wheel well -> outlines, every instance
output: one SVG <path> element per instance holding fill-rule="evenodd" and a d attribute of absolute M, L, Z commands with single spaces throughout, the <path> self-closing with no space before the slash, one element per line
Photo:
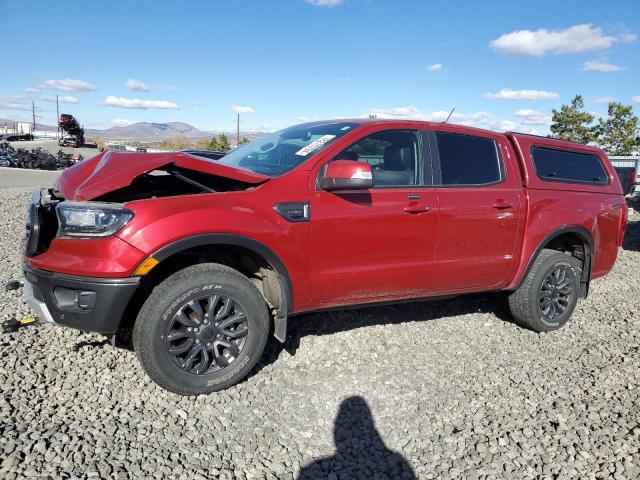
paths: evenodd
<path fill-rule="evenodd" d="M 554 236 L 540 246 L 540 248 L 556 250 L 572 256 L 580 260 L 581 264 L 581 288 L 580 297 L 587 298 L 591 276 L 592 263 L 593 259 L 592 257 L 593 253 L 590 237 L 586 237 L 582 233 L 575 230 L 569 230 Z"/>
<path fill-rule="evenodd" d="M 201 263 L 217 263 L 225 265 L 238 271 L 244 275 L 253 283 L 263 296 L 272 310 L 286 318 L 287 298 L 286 284 L 280 281 L 280 276 L 275 267 L 259 254 L 248 248 L 236 245 L 213 244 L 215 245 L 202 245 L 179 251 L 164 259 L 146 275 L 141 278 L 140 285 L 127 307 L 121 323 L 121 328 L 131 328 L 142 305 L 153 289 L 164 280 L 174 273 L 187 267 Z"/>
<path fill-rule="evenodd" d="M 590 253 L 588 244 L 577 233 L 563 233 L 549 240 L 542 248 L 556 250 L 570 255 L 581 260 L 584 269 L 585 260 Z"/>

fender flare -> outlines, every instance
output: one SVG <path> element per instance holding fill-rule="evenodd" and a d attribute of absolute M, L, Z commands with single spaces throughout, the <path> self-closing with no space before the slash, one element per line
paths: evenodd
<path fill-rule="evenodd" d="M 287 317 L 290 313 L 293 302 L 293 289 L 289 273 L 281 259 L 266 245 L 261 242 L 250 237 L 236 234 L 214 233 L 206 233 L 180 239 L 163 246 L 150 256 L 161 262 L 171 256 L 191 248 L 203 246 L 228 245 L 243 247 L 264 258 L 277 273 L 281 288 L 284 294 L 283 299 L 284 305 L 277 312 L 274 322 L 274 336 L 283 343 L 286 338 Z"/>
<path fill-rule="evenodd" d="M 586 268 L 583 268 L 581 280 L 580 279 L 581 287 L 580 295 L 583 299 L 587 297 L 592 273 L 592 268 L 594 261 L 594 250 L 592 234 L 582 226 L 576 225 L 567 225 L 554 230 L 545 237 L 539 244 L 531 256 L 525 269 L 515 288 L 519 288 L 529 274 L 534 262 L 543 248 L 552 240 L 564 234 L 571 233 L 576 235 L 581 239 L 586 247 L 585 258 L 584 263 Z"/>

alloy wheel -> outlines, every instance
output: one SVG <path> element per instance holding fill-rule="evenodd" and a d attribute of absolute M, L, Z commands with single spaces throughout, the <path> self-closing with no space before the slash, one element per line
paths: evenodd
<path fill-rule="evenodd" d="M 569 306 L 572 293 L 573 295 L 572 277 L 568 267 L 564 266 L 557 266 L 549 272 L 543 281 L 539 293 L 539 305 L 540 311 L 543 317 L 548 320 L 555 320 L 566 311 Z"/>
<path fill-rule="evenodd" d="M 238 357 L 246 342 L 249 326 L 246 314 L 237 301 L 226 295 L 210 295 L 191 300 L 184 304 L 176 313 L 170 322 L 165 341 L 167 352 L 179 368 L 186 372 L 198 375 L 209 374 L 227 367 Z"/>

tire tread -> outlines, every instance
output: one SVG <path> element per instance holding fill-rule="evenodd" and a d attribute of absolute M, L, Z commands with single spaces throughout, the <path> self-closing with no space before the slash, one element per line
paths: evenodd
<path fill-rule="evenodd" d="M 508 299 L 509 307 L 516 324 L 523 328 L 539 332 L 554 330 L 555 328 L 547 326 L 541 323 L 537 315 L 534 314 L 530 304 L 530 296 L 537 276 L 540 271 L 551 258 L 556 257 L 560 260 L 570 261 L 579 274 L 581 271 L 582 264 L 579 259 L 556 250 L 548 249 L 543 249 L 539 253 L 526 277 L 519 287 L 509 295 Z M 559 329 L 562 325 L 555 327 Z M 535 289 L 537 293 L 537 287 Z"/>
<path fill-rule="evenodd" d="M 268 337 L 270 318 L 266 303 L 262 295 L 254 284 L 245 276 L 238 271 L 225 265 L 213 263 L 202 263 L 187 267 L 169 276 L 152 290 L 138 313 L 133 329 L 132 338 L 135 352 L 143 368 L 150 378 L 163 388 L 179 395 L 185 395 L 204 394 L 225 389 L 239 382 L 251 371 L 265 347 Z M 258 313 L 258 324 L 262 329 L 258 338 L 258 343 L 256 350 L 259 354 L 254 356 L 238 373 L 227 380 L 216 385 L 197 391 L 185 385 L 180 386 L 166 381 L 163 374 L 154 363 L 151 353 L 151 342 L 146 340 L 152 336 L 151 330 L 154 322 L 164 313 L 159 311 L 162 304 L 161 300 L 175 296 L 175 290 L 183 289 L 185 284 L 192 284 L 195 277 L 201 275 L 221 283 L 241 283 L 247 294 L 248 300 L 255 306 Z"/>

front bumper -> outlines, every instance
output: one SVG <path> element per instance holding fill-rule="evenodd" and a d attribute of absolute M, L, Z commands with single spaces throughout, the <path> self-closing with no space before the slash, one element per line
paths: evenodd
<path fill-rule="evenodd" d="M 82 330 L 109 334 L 115 333 L 119 326 L 128 303 L 138 287 L 140 279 L 135 277 L 119 278 L 103 278 L 85 277 L 55 273 L 37 269 L 25 264 L 23 268 L 25 278 L 24 282 L 23 293 L 27 302 L 33 309 L 41 322 L 58 324 Z"/>

